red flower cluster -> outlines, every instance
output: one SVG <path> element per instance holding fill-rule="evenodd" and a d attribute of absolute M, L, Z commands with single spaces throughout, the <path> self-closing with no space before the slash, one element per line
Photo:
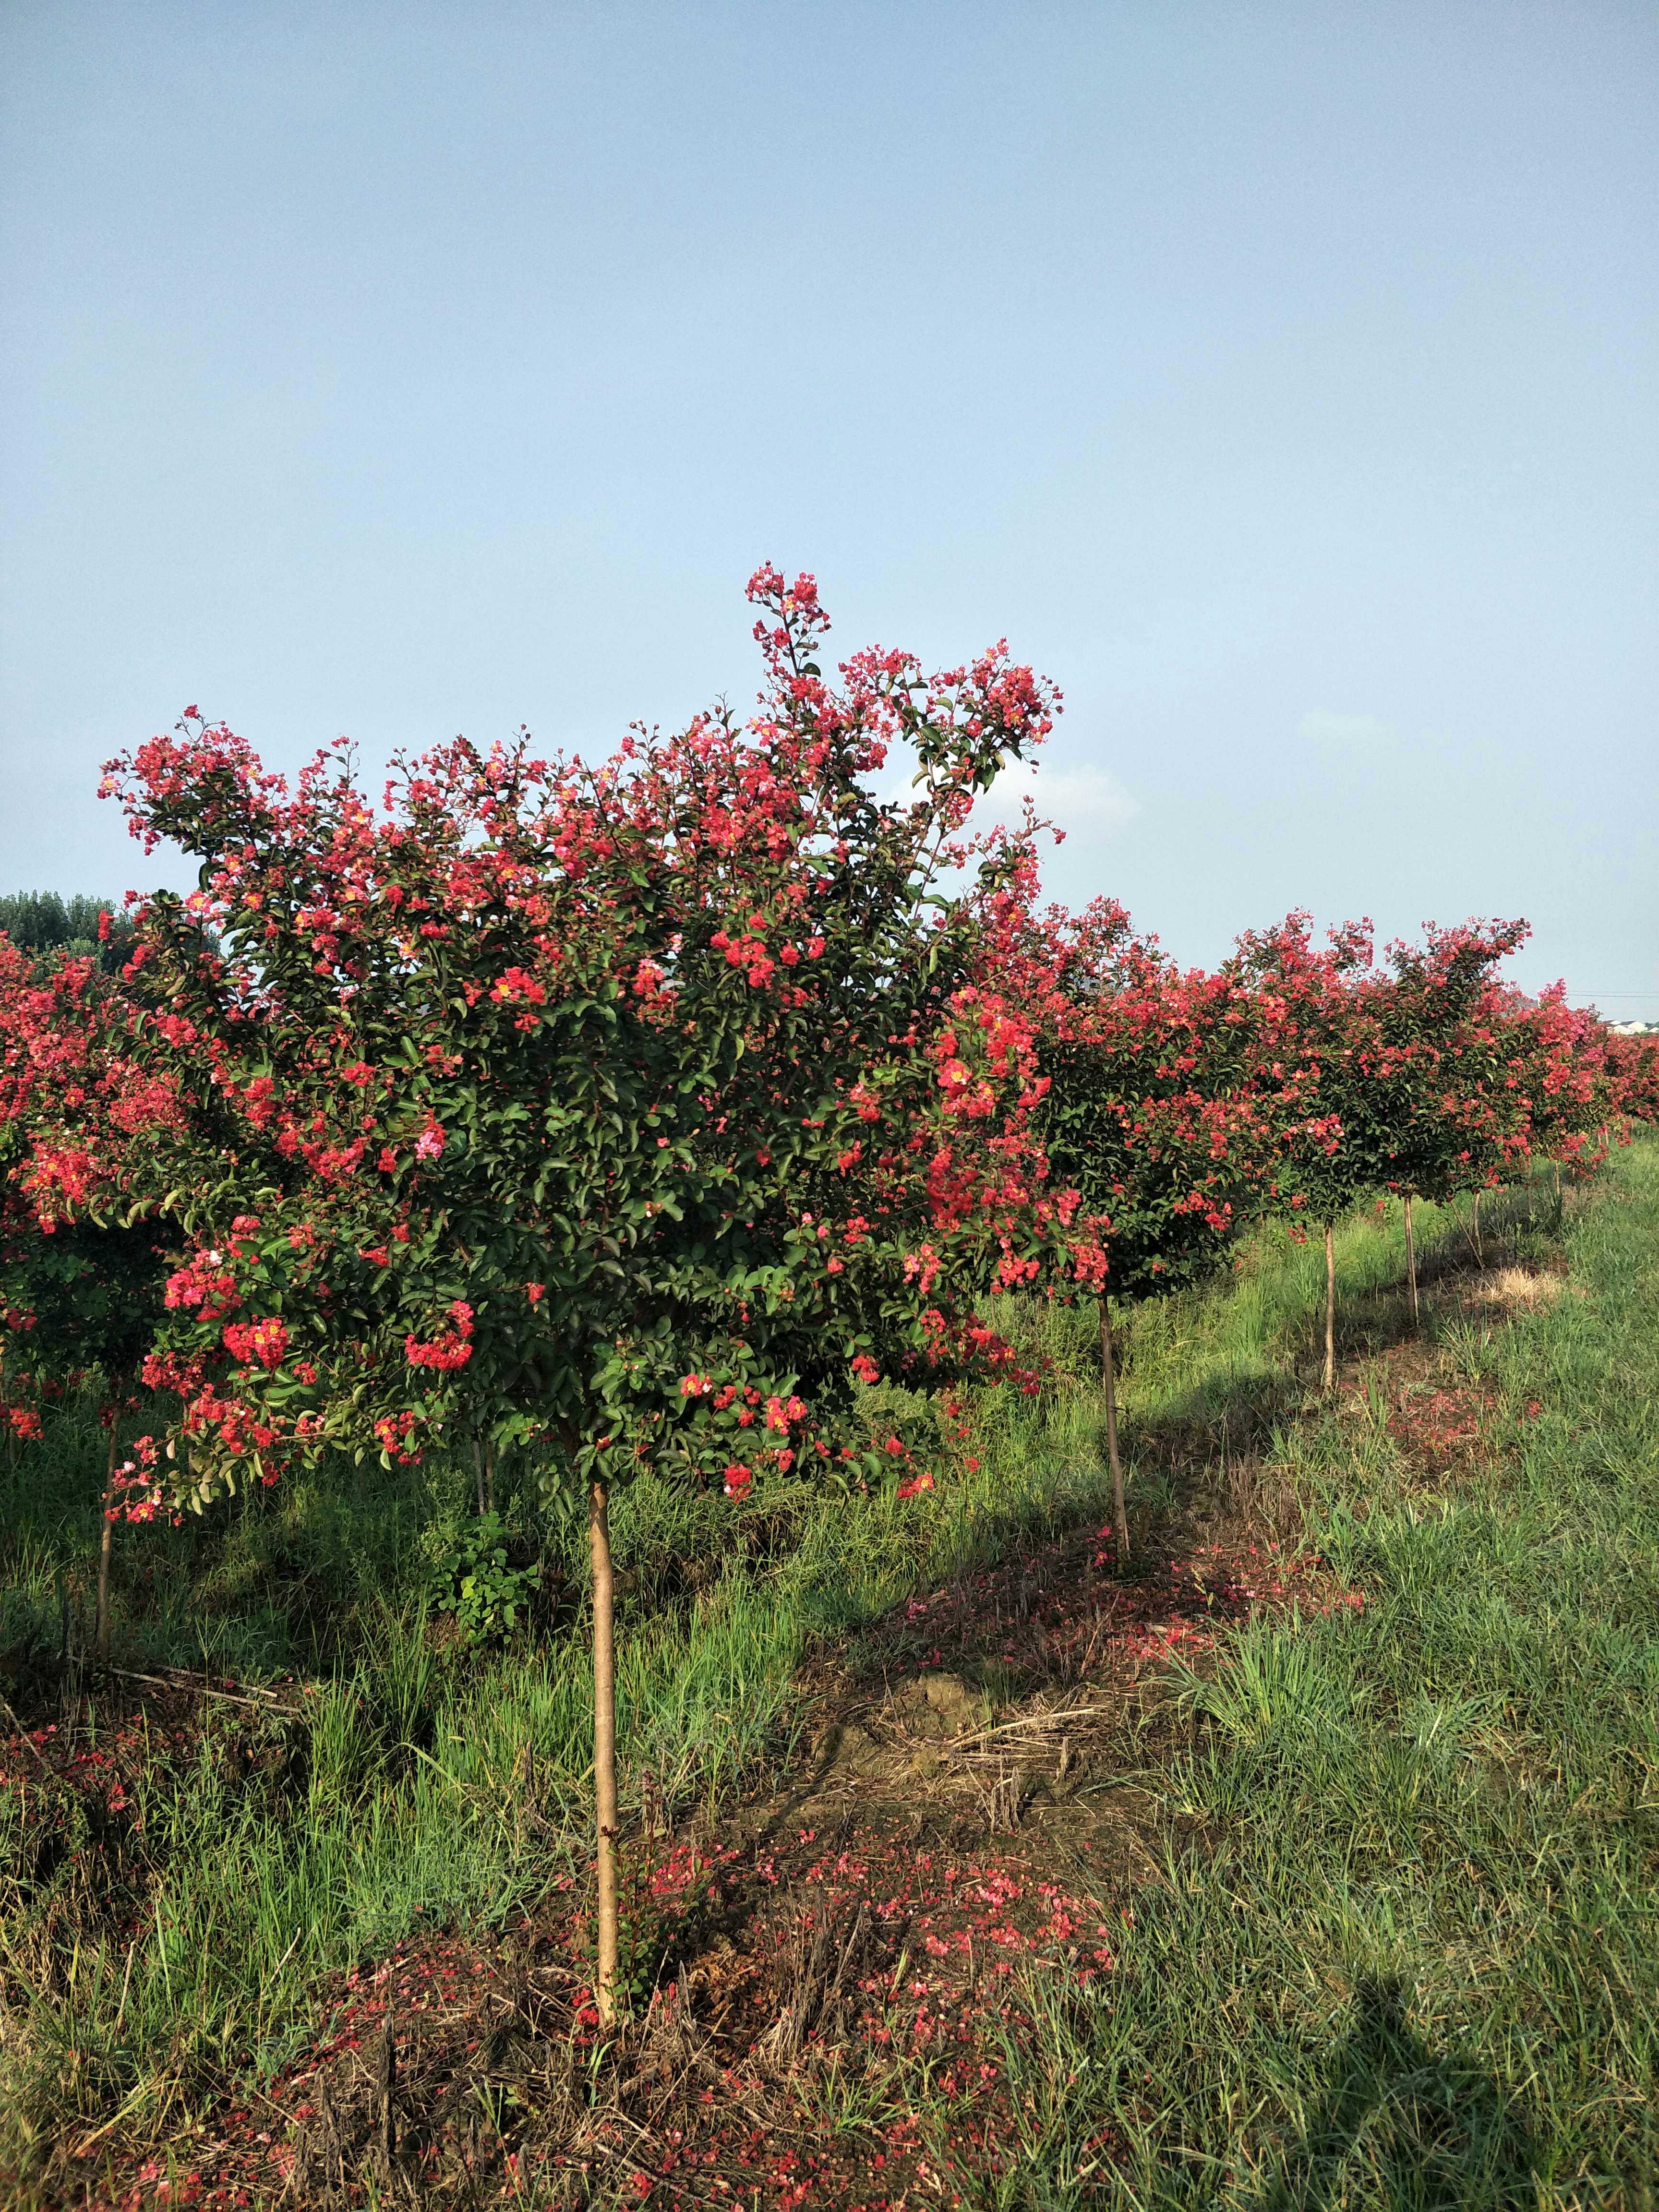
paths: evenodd
<path fill-rule="evenodd" d="M 472 1358 L 473 1308 L 463 1300 L 452 1301 L 448 1310 L 454 1327 L 429 1341 L 421 1341 L 412 1333 L 404 1338 L 404 1355 L 410 1365 L 453 1372 L 465 1367 Z"/>
<path fill-rule="evenodd" d="M 228 1324 L 223 1331 L 223 1343 L 234 1359 L 275 1370 L 282 1365 L 289 1344 L 289 1331 L 281 1318 L 271 1317 L 251 1322 Z"/>

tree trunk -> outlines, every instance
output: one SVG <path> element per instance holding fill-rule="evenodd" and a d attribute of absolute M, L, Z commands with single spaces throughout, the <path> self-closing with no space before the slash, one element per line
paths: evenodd
<path fill-rule="evenodd" d="M 1107 1296 L 1103 1292 L 1100 1298 L 1100 1326 L 1103 1386 L 1104 1401 L 1107 1443 L 1113 1490 L 1113 1504 L 1120 1569 L 1131 1556 L 1123 1480 L 1117 1431 L 1113 1335 Z"/>
<path fill-rule="evenodd" d="M 380 2137 L 375 2148 L 381 2172 L 388 2182 L 394 2179 L 398 2150 L 397 2106 L 398 2066 L 393 2004 L 389 1997 L 382 2025 L 377 2089 L 376 2135 Z"/>
<path fill-rule="evenodd" d="M 1334 1323 L 1335 1313 L 1335 1275 L 1334 1224 L 1328 1221 L 1325 1226 L 1326 1283 L 1325 1346 L 1323 1386 L 1328 1392 L 1335 1387 Z"/>
<path fill-rule="evenodd" d="M 1484 1267 L 1480 1216 L 1480 1193 L 1478 1188 L 1472 1194 L 1472 1236 L 1474 1255 L 1478 1267 Z"/>
<path fill-rule="evenodd" d="M 112 1407 L 106 1480 L 103 1493 L 96 1599 L 95 1631 L 96 1657 L 100 1668 L 108 1667 L 110 1635 L 109 1599 L 113 1522 L 110 1520 L 118 1442 L 118 1416 Z"/>
<path fill-rule="evenodd" d="M 474 1461 L 477 1513 L 481 1521 L 486 1511 L 486 1496 L 483 1446 L 476 1433 L 472 1439 L 472 1454 Z"/>
<path fill-rule="evenodd" d="M 60 1638 L 60 1714 L 66 1727 L 72 1711 L 78 1701 L 81 1672 L 76 1663 L 72 1636 L 70 1606 L 66 1577 L 61 1565 L 57 1572 Z"/>
<path fill-rule="evenodd" d="M 1408 1192 L 1403 1197 L 1404 1232 L 1411 1311 L 1413 1330 L 1419 1326 L 1419 1308 L 1418 1279 L 1414 1250 L 1412 1194 Z"/>
<path fill-rule="evenodd" d="M 597 1838 L 597 1955 L 594 1996 L 600 2027 L 609 2028 L 617 2014 L 618 1921 L 616 1849 L 617 1828 L 615 1738 L 614 1589 L 608 1519 L 608 1492 L 604 1481 L 595 1480 L 590 1488 L 590 1536 L 592 1571 L 594 1711 L 594 1762 Z"/>

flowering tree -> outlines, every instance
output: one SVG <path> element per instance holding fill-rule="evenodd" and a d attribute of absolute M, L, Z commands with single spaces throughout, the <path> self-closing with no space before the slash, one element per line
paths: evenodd
<path fill-rule="evenodd" d="M 1130 1550 L 1117 1431 L 1114 1340 L 1107 1290 L 1128 1301 L 1167 1294 L 1210 1273 L 1253 1212 L 1276 1187 L 1281 1127 L 1297 1105 L 1294 1085 L 1273 1091 L 1250 1085 L 1236 1016 L 1237 993 L 1226 978 L 1178 970 L 1152 939 L 1135 937 L 1122 906 L 1102 898 L 1075 920 L 1059 908 L 1034 916 L 1023 876 L 990 896 L 987 969 L 1037 1025 L 1042 1069 L 1051 1079 L 1041 1125 L 1054 1178 L 1079 1191 L 1084 1215 L 1101 1219 L 1109 1273 L 1100 1298 L 1102 1373 L 1118 1556 Z"/>
<path fill-rule="evenodd" d="M 1387 973 L 1372 969 L 1368 923 L 1334 931 L 1323 951 L 1311 947 L 1306 916 L 1297 915 L 1279 929 L 1241 940 L 1237 963 L 1249 988 L 1243 1000 L 1257 1067 L 1276 1086 L 1291 1079 L 1317 1110 L 1303 1123 L 1286 1123 L 1294 1206 L 1304 1206 L 1324 1223 L 1327 1261 L 1325 1382 L 1334 1382 L 1334 1218 L 1368 1188 L 1399 1189 L 1405 1201 L 1408 1273 L 1414 1316 L 1418 1300 L 1410 1200 L 1418 1194 L 1445 1201 L 1464 1190 L 1473 1193 L 1477 1254 L 1479 1192 L 1504 1180 L 1540 1140 L 1577 1147 L 1595 1092 L 1590 1021 L 1566 1009 L 1560 989 L 1527 1000 L 1498 981 L 1498 964 L 1527 937 L 1524 921 L 1468 922 L 1450 930 L 1428 925 L 1422 945 L 1391 945 Z"/>
<path fill-rule="evenodd" d="M 1427 924 L 1422 945 L 1398 942 L 1388 947 L 1389 975 L 1374 979 L 1364 994 L 1364 1018 L 1370 1026 L 1371 1097 L 1380 1126 L 1381 1180 L 1401 1194 L 1412 1319 L 1419 1317 L 1412 1201 L 1422 1195 L 1443 1203 L 1499 1178 L 1523 1142 L 1526 1107 L 1502 1046 L 1498 964 L 1529 934 L 1524 921 L 1470 921 L 1452 929 Z"/>
<path fill-rule="evenodd" d="M 1391 1109 L 1394 1171 L 1389 1183 L 1404 1196 L 1413 1317 L 1418 1297 L 1409 1209 L 1413 1194 L 1448 1203 L 1465 1192 L 1471 1199 L 1470 1234 L 1477 1261 L 1480 1258 L 1480 1203 L 1482 1192 L 1502 1184 L 1538 1154 L 1587 1172 L 1603 1155 L 1595 1136 L 1603 1113 L 1601 1029 L 1594 1017 L 1569 1008 L 1560 984 L 1532 999 L 1501 981 L 1497 966 L 1529 933 L 1519 921 L 1426 928 L 1424 946 L 1395 945 L 1389 950 L 1394 978 L 1379 990 L 1382 1020 L 1400 1048 Z"/>
<path fill-rule="evenodd" d="M 1591 1172 L 1605 1160 L 1612 1091 L 1607 1078 L 1607 1036 L 1595 1013 L 1568 1006 L 1565 983 L 1558 981 L 1534 998 L 1502 986 L 1492 991 L 1487 1015 L 1504 1090 L 1518 1104 L 1523 1126 L 1507 1150 L 1516 1159 L 1539 1154 L 1553 1162 L 1558 1183 L 1562 1166 L 1582 1176 Z"/>
<path fill-rule="evenodd" d="M 96 1377 L 109 1441 L 98 1571 L 95 1642 L 100 1661 L 108 1659 L 110 1536 L 118 1510 L 116 1472 L 120 1405 L 134 1389 L 160 1311 L 164 1273 L 153 1211 L 139 1196 L 139 1163 L 152 1129 L 177 1119 L 177 1100 L 147 1072 L 134 1047 L 135 1010 L 99 972 L 91 955 L 37 963 L 0 935 L 0 1413 L 15 1437 L 39 1437 L 45 1401 Z"/>
<path fill-rule="evenodd" d="M 1390 1055 L 1376 1028 L 1370 992 L 1371 934 L 1370 922 L 1350 923 L 1331 932 L 1323 949 L 1313 946 L 1310 916 L 1297 911 L 1272 929 L 1245 933 L 1221 971 L 1233 1000 L 1225 1020 L 1235 1030 L 1243 1088 L 1280 1106 L 1274 1126 L 1281 1164 L 1265 1190 L 1271 1206 L 1294 1218 L 1310 1218 L 1323 1226 L 1326 1269 L 1323 1382 L 1334 1388 L 1334 1224 L 1364 1191 L 1383 1181 L 1391 1137 L 1386 1088 Z"/>
<path fill-rule="evenodd" d="M 941 879 L 973 856 L 961 836 L 976 793 L 1048 732 L 1053 694 L 1002 648 L 930 678 L 903 653 L 860 653 L 828 683 L 816 655 L 826 625 L 813 582 L 763 568 L 750 582 L 767 680 L 747 725 L 720 708 L 669 740 L 638 731 L 605 766 L 456 744 L 397 768 L 377 812 L 340 750 L 319 757 L 291 792 L 231 732 L 194 714 L 109 770 L 140 836 L 173 838 L 203 861 L 199 892 L 150 902 L 135 960 L 165 1007 L 146 1028 L 157 1074 L 226 1120 L 216 1152 L 173 1164 L 158 1143 L 158 1180 L 192 1169 L 189 1251 L 167 1286 L 167 1374 L 185 1395 L 177 1484 L 191 1500 L 329 1446 L 410 1458 L 433 1440 L 476 1436 L 533 1453 L 546 1480 L 586 1498 L 593 1571 L 599 2013 L 612 2015 L 617 1954 L 611 1489 L 647 1465 L 738 1495 L 769 1468 L 835 1467 L 855 1384 L 885 1375 L 919 1383 L 1006 1371 L 1008 1352 L 974 1314 L 974 1286 L 1030 1281 L 1053 1267 L 1097 1280 L 1103 1261 L 1067 1191 L 1050 1194 L 1030 1120 L 1042 1097 L 1028 1022 L 969 973 L 975 914 Z M 901 740 L 920 764 L 914 803 L 878 805 L 863 781 Z M 1008 863 L 981 852 L 978 896 Z"/>
<path fill-rule="evenodd" d="M 1650 1125 L 1659 1121 L 1659 1036 L 1651 1033 L 1626 1035 L 1607 1030 L 1601 1037 L 1607 1109 L 1615 1116 Z"/>

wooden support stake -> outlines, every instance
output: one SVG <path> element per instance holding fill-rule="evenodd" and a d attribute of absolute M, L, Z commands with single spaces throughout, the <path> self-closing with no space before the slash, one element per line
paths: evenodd
<path fill-rule="evenodd" d="M 1127 1562 L 1130 1553 L 1124 1483 L 1118 1437 L 1115 1397 L 1114 1344 L 1108 1299 L 1103 1291 L 1100 1298 L 1100 1327 L 1103 1382 L 1109 1462 L 1113 1487 L 1113 1502 L 1120 1570 Z"/>
<path fill-rule="evenodd" d="M 609 1532 L 607 1486 L 595 1480 L 590 1488 L 590 1538 L 592 1572 L 594 1712 L 594 1763 L 596 1810 L 596 1924 L 597 1950 L 594 1999 L 600 2026 L 609 2029 L 617 2016 L 618 1913 L 617 1870 L 617 1818 L 615 1724 L 614 1577 Z"/>

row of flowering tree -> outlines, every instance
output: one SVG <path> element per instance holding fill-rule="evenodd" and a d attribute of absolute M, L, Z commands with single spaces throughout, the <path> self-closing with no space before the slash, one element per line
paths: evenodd
<path fill-rule="evenodd" d="M 395 767 L 377 804 L 343 747 L 321 754 L 289 788 L 234 734 L 195 713 L 109 769 L 137 835 L 195 856 L 199 890 L 149 901 L 118 977 L 82 956 L 44 970 L 0 943 L 0 1398 L 19 1434 L 36 1425 L 43 1395 L 97 1375 L 112 1426 L 109 1516 L 186 1510 L 331 1453 L 409 1462 L 435 1448 L 486 1468 L 510 1453 L 586 1512 L 592 1569 L 599 2013 L 616 2004 L 616 1785 L 611 1497 L 643 1468 L 740 1497 L 769 1469 L 855 1479 L 860 1388 L 885 1378 L 926 1390 L 1018 1371 L 982 1306 L 998 1289 L 1097 1297 L 1119 1555 L 1127 1555 L 1109 1300 L 1151 1297 L 1200 1278 L 1263 1212 L 1326 1227 L 1328 1380 L 1334 1355 L 1330 1224 L 1364 1189 L 1441 1197 L 1499 1178 L 1535 1146 L 1589 1158 L 1592 1128 L 1649 1097 L 1634 1066 L 1603 1071 L 1596 1031 L 1555 997 L 1525 1002 L 1495 981 L 1518 924 L 1436 933 L 1376 969 L 1363 925 L 1316 947 L 1304 916 L 1247 939 L 1214 974 L 1181 971 L 1104 900 L 1078 918 L 1037 912 L 1031 835 L 970 836 L 975 800 L 1048 732 L 1055 695 L 1002 648 L 930 677 L 904 653 L 866 651 L 826 678 L 816 587 L 765 568 L 750 581 L 765 686 L 746 722 L 720 708 L 669 739 L 639 731 L 603 766 L 461 742 Z M 156 1437 L 117 1469 L 114 1411 L 142 1385 L 155 1392 Z M 895 750 L 917 770 L 908 801 L 878 801 L 871 784 Z"/>
<path fill-rule="evenodd" d="M 1307 1119 L 1297 1078 L 1263 1089 L 1251 1082 L 1245 1029 L 1237 1017 L 1242 992 L 1233 976 L 1179 970 L 1150 939 L 1135 935 L 1123 908 L 1103 897 L 1076 919 L 1056 908 L 1037 917 L 1029 903 L 1030 856 L 1019 876 L 990 898 L 981 948 L 986 971 L 1036 1025 L 1040 1060 L 1050 1080 L 1040 1121 L 1052 1174 L 1078 1194 L 1084 1215 L 1105 1223 L 1109 1295 L 1127 1303 L 1165 1296 L 1210 1274 L 1247 1222 L 1277 1199 L 1289 1134 Z M 1118 1428 L 1111 1299 L 1103 1290 L 1098 1302 L 1103 1391 L 1118 1558 L 1127 1559 L 1129 1540 Z"/>
<path fill-rule="evenodd" d="M 1077 921 L 1055 909 L 1040 917 L 1004 895 L 994 904 L 983 952 L 988 969 L 1036 1021 L 1042 1063 L 1053 1079 L 1041 1122 L 1054 1170 L 1106 1222 L 1112 1293 L 1129 1298 L 1168 1292 L 1211 1269 L 1244 1225 L 1265 1214 L 1318 1227 L 1325 1245 L 1324 1384 L 1335 1376 L 1335 1224 L 1364 1194 L 1389 1191 L 1402 1198 L 1411 1306 L 1419 1312 L 1413 1200 L 1470 1198 L 1478 1246 L 1479 1196 L 1540 1156 L 1583 1171 L 1601 1158 L 1608 1117 L 1652 1118 L 1638 1054 L 1618 1087 L 1607 1077 L 1605 1034 L 1594 1017 L 1567 1007 L 1561 986 L 1530 1000 L 1502 982 L 1498 967 L 1528 934 L 1520 921 L 1427 927 L 1421 945 L 1393 944 L 1379 968 L 1369 923 L 1347 924 L 1316 945 L 1305 914 L 1244 937 L 1214 974 L 1177 970 L 1111 901 L 1099 901 Z M 1111 1327 L 1102 1300 L 1103 1370 L 1121 1549 L 1127 1548 L 1115 1421 Z"/>
<path fill-rule="evenodd" d="M 1583 1054 L 1588 1028 L 1553 995 L 1540 1006 L 1505 989 L 1496 970 L 1528 934 L 1523 922 L 1468 923 L 1452 930 L 1428 927 L 1422 945 L 1394 944 L 1379 969 L 1369 923 L 1347 924 L 1316 947 L 1306 915 L 1294 914 L 1274 930 L 1245 936 L 1224 970 L 1236 980 L 1249 1079 L 1259 1094 L 1276 1097 L 1291 1090 L 1304 1110 L 1280 1127 L 1284 1162 L 1275 1195 L 1322 1229 L 1326 1253 L 1324 1383 L 1334 1384 L 1334 1223 L 1366 1193 L 1390 1191 L 1403 1198 L 1409 1289 L 1414 1318 L 1419 1301 L 1411 1203 L 1419 1196 L 1443 1203 L 1510 1179 L 1536 1149 L 1577 1140 L 1571 1111 L 1588 1112 L 1595 1081 Z M 1571 1068 L 1572 1083 L 1561 1090 L 1557 1079 Z"/>

